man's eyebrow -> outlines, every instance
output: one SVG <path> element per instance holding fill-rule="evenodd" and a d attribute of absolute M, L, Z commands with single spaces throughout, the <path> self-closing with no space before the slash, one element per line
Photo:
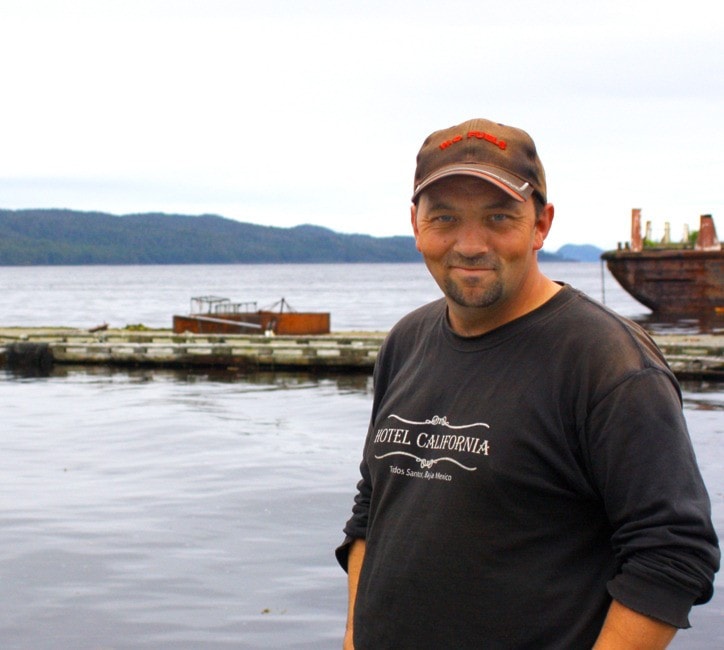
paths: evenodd
<path fill-rule="evenodd" d="M 486 204 L 484 209 L 494 210 L 503 209 L 505 208 L 510 209 L 518 206 L 522 204 L 511 197 L 501 197 L 500 199 Z M 446 202 L 445 198 L 428 198 L 428 209 L 437 211 L 442 210 L 454 210 L 455 206 Z"/>
<path fill-rule="evenodd" d="M 436 200 L 428 199 L 428 209 L 433 210 L 453 210 L 455 207 L 448 203 L 446 203 L 444 199 L 438 199 Z"/>

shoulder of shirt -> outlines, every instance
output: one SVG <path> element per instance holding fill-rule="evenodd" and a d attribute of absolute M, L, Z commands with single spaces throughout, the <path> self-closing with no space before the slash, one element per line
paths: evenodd
<path fill-rule="evenodd" d="M 441 298 L 415 309 L 404 316 L 390 329 L 380 349 L 378 356 L 378 364 L 383 359 L 387 359 L 391 355 L 408 354 L 413 347 L 422 340 L 428 339 L 435 328 L 445 314 L 446 308 L 445 298 Z"/>
<path fill-rule="evenodd" d="M 444 298 L 440 298 L 415 309 L 404 316 L 391 328 L 388 337 L 395 337 L 406 333 L 412 330 L 418 330 L 425 327 L 433 325 L 438 322 L 440 318 L 444 316 L 446 309 L 446 302 Z"/>
<path fill-rule="evenodd" d="M 559 343 L 568 347 L 577 353 L 585 352 L 606 357 L 612 362 L 625 359 L 642 368 L 668 368 L 663 355 L 656 344 L 646 330 L 638 324 L 620 315 L 578 290 L 571 287 L 565 287 L 564 301 L 550 320 L 550 325 L 555 328 L 559 336 Z"/>

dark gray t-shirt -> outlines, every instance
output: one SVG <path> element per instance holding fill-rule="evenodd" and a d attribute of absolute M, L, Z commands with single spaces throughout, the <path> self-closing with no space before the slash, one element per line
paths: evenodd
<path fill-rule="evenodd" d="M 684 628 L 692 602 L 708 600 L 718 556 L 708 497 L 700 477 L 682 414 L 678 385 L 655 345 L 643 331 L 567 286 L 541 308 L 482 337 L 456 337 L 447 324 L 444 299 L 426 306 L 405 317 L 392 331 L 380 353 L 375 374 L 375 397 L 352 517 L 344 529 L 349 538 L 366 537 L 367 543 L 355 609 L 356 650 L 388 648 L 583 648 L 592 646 L 613 596 L 627 606 Z"/>

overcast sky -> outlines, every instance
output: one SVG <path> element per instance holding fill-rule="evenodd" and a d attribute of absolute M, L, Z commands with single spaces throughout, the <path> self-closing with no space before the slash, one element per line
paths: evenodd
<path fill-rule="evenodd" d="M 713 213 L 724 236 L 724 6 L 719 0 L 590 0 L 439 0 L 54 0 L 0 0 L 0 208 L 64 208 L 112 212 L 212 213 L 243 221 L 282 227 L 311 223 L 342 231 L 376 235 L 410 234 L 409 207 L 415 155 L 427 133 L 478 116 L 522 127 L 534 137 L 548 175 L 549 200 L 556 206 L 556 218 L 546 249 L 553 251 L 568 241 L 610 247 L 629 237 L 631 207 L 640 207 L 659 237 L 667 219 L 677 240 L 686 222 L 696 229 L 701 213 Z"/>

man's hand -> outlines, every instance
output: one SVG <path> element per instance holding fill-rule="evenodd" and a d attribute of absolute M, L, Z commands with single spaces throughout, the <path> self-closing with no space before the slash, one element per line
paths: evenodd
<path fill-rule="evenodd" d="M 605 622 L 592 650 L 664 650 L 676 634 L 677 628 L 638 613 L 613 600 L 611 604 Z"/>
<path fill-rule="evenodd" d="M 354 607 L 356 598 L 359 576 L 362 566 L 366 547 L 364 539 L 356 539 L 349 548 L 348 557 L 348 588 L 349 600 L 347 622 L 343 646 L 343 650 L 354 650 L 353 636 Z"/>
<path fill-rule="evenodd" d="M 352 628 L 348 627 L 346 628 L 343 645 L 343 650 L 354 650 L 353 639 L 353 632 Z"/>

